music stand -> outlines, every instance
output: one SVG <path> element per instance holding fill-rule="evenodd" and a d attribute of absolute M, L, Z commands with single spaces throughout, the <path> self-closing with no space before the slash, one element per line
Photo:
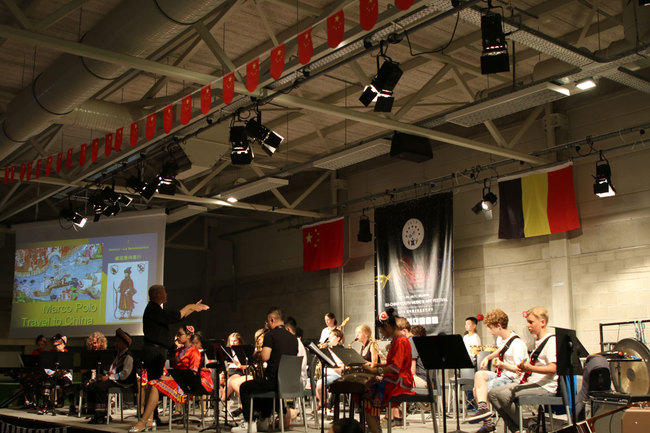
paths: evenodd
<path fill-rule="evenodd" d="M 356 350 L 342 346 L 336 346 L 329 349 L 342 361 L 345 366 L 358 366 L 363 365 L 367 363 L 366 359 L 361 356 Z"/>
<path fill-rule="evenodd" d="M 209 359 L 213 359 L 216 360 L 205 365 L 206 368 L 214 369 L 215 374 L 213 378 L 214 385 L 213 388 L 214 410 L 214 424 L 199 430 L 201 432 L 208 430 L 214 427 L 217 433 L 220 433 L 219 420 L 219 402 L 220 404 L 219 390 L 220 386 L 219 377 L 220 372 L 226 370 L 226 364 L 224 356 L 225 351 L 222 344 L 224 340 L 219 340 L 213 342 L 205 348 L 205 353 Z M 224 425 L 228 425 L 227 414 L 227 401 L 224 402 L 225 408 Z"/>
<path fill-rule="evenodd" d="M 463 342 L 461 335 L 456 334 L 454 335 L 442 335 L 422 337 L 413 337 L 413 341 L 419 354 L 425 368 L 429 370 L 441 370 L 443 387 L 445 382 L 445 369 L 453 369 L 456 382 L 458 384 L 458 370 L 464 368 L 473 368 L 473 364 Z M 452 433 L 464 433 L 460 430 L 459 407 L 456 401 L 456 430 Z M 446 414 L 443 412 L 443 432 L 447 433 Z M 442 389 L 443 411 L 446 411 L 445 393 Z"/>
<path fill-rule="evenodd" d="M 321 395 L 321 433 L 324 433 L 324 427 L 326 404 L 325 405 L 326 395 L 326 388 L 324 380 L 327 375 L 326 371 L 327 367 L 334 368 L 338 367 L 336 363 L 332 359 L 313 342 L 311 342 L 307 347 L 318 359 L 320 361 L 322 368 L 322 379 L 323 383 Z"/>
<path fill-rule="evenodd" d="M 73 368 L 73 354 L 70 352 L 64 352 L 53 351 L 49 352 L 44 352 L 40 354 L 40 367 L 45 369 L 56 370 L 61 369 L 68 370 Z"/>
<path fill-rule="evenodd" d="M 36 369 L 40 367 L 40 355 L 39 355 L 20 354 L 21 365 L 23 368 L 32 369 Z"/>
<path fill-rule="evenodd" d="M 81 369 L 90 370 L 96 369 L 96 373 L 98 377 L 103 375 L 103 371 L 107 371 L 115 358 L 115 352 L 108 350 L 100 350 L 96 351 L 85 351 L 81 353 Z M 105 366 L 104 370 L 101 369 Z"/>
<path fill-rule="evenodd" d="M 572 425 L 576 424 L 575 395 L 575 391 L 573 376 L 583 373 L 583 367 L 580 361 L 579 357 L 587 357 L 589 354 L 577 337 L 575 330 L 563 328 L 555 327 L 556 343 L 557 369 L 557 374 L 561 376 L 569 376 L 569 395 Z"/>

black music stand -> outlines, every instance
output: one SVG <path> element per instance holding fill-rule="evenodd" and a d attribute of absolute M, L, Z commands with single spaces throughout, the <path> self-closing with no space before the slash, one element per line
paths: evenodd
<path fill-rule="evenodd" d="M 461 335 L 456 334 L 454 335 L 444 335 L 421 337 L 413 337 L 413 340 L 425 368 L 429 370 L 441 370 L 443 387 L 445 382 L 445 369 L 453 369 L 455 378 L 458 384 L 458 370 L 464 368 L 474 368 L 473 364 L 466 349 Z M 443 410 L 443 432 L 447 433 L 446 410 L 445 392 L 442 388 Z M 464 433 L 460 429 L 460 420 L 458 403 L 456 402 L 456 429 L 453 433 Z"/>
<path fill-rule="evenodd" d="M 40 358 L 39 362 L 41 367 L 45 369 L 56 370 L 63 369 L 68 370 L 73 368 L 73 353 L 69 352 L 64 352 L 53 351 L 49 352 L 44 352 L 40 354 Z"/>
<path fill-rule="evenodd" d="M 21 366 L 24 368 L 32 369 L 36 369 L 40 367 L 40 355 L 39 355 L 20 354 Z"/>
<path fill-rule="evenodd" d="M 340 346 L 331 347 L 330 350 L 342 361 L 345 366 L 351 366 L 349 367 L 359 366 L 363 365 L 367 363 L 366 359 L 361 356 L 356 350 L 339 345 Z"/>
<path fill-rule="evenodd" d="M 216 360 L 205 365 L 205 368 L 209 368 L 214 370 L 215 374 L 213 378 L 214 385 L 213 388 L 214 410 L 214 424 L 199 430 L 201 432 L 214 428 L 217 433 L 220 433 L 219 420 L 219 404 L 220 400 L 219 393 L 219 375 L 221 371 L 225 371 L 226 367 L 226 363 L 224 357 L 223 340 L 219 340 L 213 342 L 204 349 L 204 354 L 210 359 L 214 359 Z M 225 415 L 225 425 L 227 425 L 227 408 L 226 406 Z M 224 405 L 228 405 L 226 401 Z"/>
<path fill-rule="evenodd" d="M 108 371 L 115 357 L 115 352 L 108 350 L 99 350 L 97 351 L 85 351 L 81 353 L 81 369 L 90 370 L 96 369 L 97 378 L 103 375 L 104 371 Z"/>
<path fill-rule="evenodd" d="M 237 358 L 242 365 L 246 365 L 251 366 L 252 362 L 254 361 L 253 357 L 254 351 L 254 347 L 251 345 L 236 345 L 231 347 L 232 351 L 234 351 Z M 248 376 L 248 373 L 245 374 Z"/>
<path fill-rule="evenodd" d="M 574 426 L 576 423 L 575 397 L 576 393 L 574 381 L 574 376 L 583 373 L 583 367 L 579 358 L 588 356 L 589 354 L 577 337 L 575 330 L 555 327 L 556 343 L 557 369 L 558 376 L 569 376 L 569 386 L 568 388 L 571 413 L 570 416 Z"/>
<path fill-rule="evenodd" d="M 307 348 L 317 357 L 321 364 L 322 368 L 322 379 L 323 383 L 321 397 L 321 433 L 324 433 L 324 427 L 326 404 L 325 402 L 326 398 L 326 388 L 324 380 L 325 380 L 327 373 L 326 371 L 327 367 L 334 368 L 338 367 L 331 357 L 323 351 L 312 341 Z"/>

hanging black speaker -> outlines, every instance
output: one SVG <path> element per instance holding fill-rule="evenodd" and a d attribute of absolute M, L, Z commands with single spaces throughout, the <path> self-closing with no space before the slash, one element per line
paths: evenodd
<path fill-rule="evenodd" d="M 359 224 L 359 232 L 357 238 L 359 242 L 372 242 L 372 234 L 370 230 L 370 221 L 368 217 L 362 214 Z"/>

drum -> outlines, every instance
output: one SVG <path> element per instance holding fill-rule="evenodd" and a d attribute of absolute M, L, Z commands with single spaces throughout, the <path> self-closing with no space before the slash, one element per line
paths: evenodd
<path fill-rule="evenodd" d="M 620 392 L 632 395 L 646 395 L 650 394 L 650 351 L 646 345 L 635 339 L 629 338 L 618 341 L 614 348 L 614 352 L 623 352 L 629 357 L 635 357 L 639 360 L 622 359 L 624 360 L 611 360 L 609 365 L 612 381 L 616 390 Z"/>

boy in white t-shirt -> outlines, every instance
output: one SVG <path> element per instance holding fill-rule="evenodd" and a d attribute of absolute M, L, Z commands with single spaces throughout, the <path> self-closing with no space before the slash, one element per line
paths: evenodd
<path fill-rule="evenodd" d="M 466 333 L 463 337 L 463 341 L 465 345 L 467 351 L 474 365 L 476 365 L 476 353 L 472 351 L 472 348 L 481 346 L 481 340 L 479 336 L 476 332 L 478 321 L 477 317 L 467 317 L 465 321 L 465 327 Z"/>
<path fill-rule="evenodd" d="M 509 319 L 506 313 L 499 309 L 487 313 L 484 320 L 490 334 L 497 337 L 496 343 L 499 349 L 490 354 L 481 362 L 480 370 L 475 373 L 473 393 L 478 405 L 478 410 L 476 414 L 468 419 L 469 423 L 484 420 L 484 426 L 478 431 L 481 433 L 495 430 L 491 417 L 492 413 L 488 408 L 488 392 L 496 387 L 519 382 L 521 375 L 518 371 L 518 364 L 528 357 L 527 347 L 524 341 L 512 331 L 507 328 Z M 496 371 L 486 370 L 491 360 Z"/>
<path fill-rule="evenodd" d="M 518 419 L 518 408 L 514 402 L 517 397 L 523 395 L 555 395 L 557 388 L 557 364 L 555 335 L 547 328 L 548 318 L 548 311 L 543 307 L 534 307 L 527 311 L 526 316 L 528 331 L 536 337 L 535 349 L 529 358 L 519 363 L 517 372 L 524 375 L 519 383 L 513 383 L 492 389 L 488 394 L 489 401 L 503 419 L 507 427 L 512 433 L 519 430 Z M 483 430 L 482 433 L 494 430 Z"/>

